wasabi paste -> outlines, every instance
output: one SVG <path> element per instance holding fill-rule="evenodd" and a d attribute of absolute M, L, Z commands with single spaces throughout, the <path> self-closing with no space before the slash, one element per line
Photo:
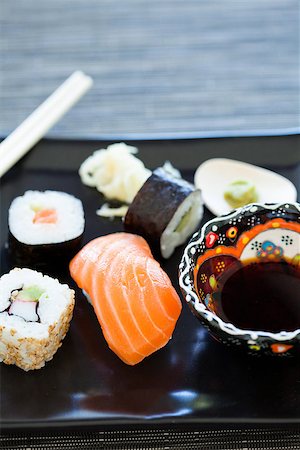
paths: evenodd
<path fill-rule="evenodd" d="M 224 197 L 227 202 L 232 208 L 236 208 L 244 206 L 250 203 L 255 202 L 259 199 L 254 184 L 248 181 L 242 180 L 238 180 L 229 184 L 226 189 L 224 193 Z"/>

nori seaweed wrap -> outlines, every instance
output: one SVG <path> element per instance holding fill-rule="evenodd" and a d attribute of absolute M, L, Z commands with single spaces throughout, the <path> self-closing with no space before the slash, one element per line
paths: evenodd
<path fill-rule="evenodd" d="M 46 273 L 53 273 L 56 269 L 60 270 L 64 269 L 68 272 L 68 265 L 73 256 L 78 252 L 81 246 L 82 239 L 82 235 L 78 236 L 78 237 L 67 241 L 50 244 L 39 244 L 37 245 L 25 244 L 17 240 L 11 232 L 9 232 L 8 239 L 8 257 L 9 255 L 11 265 L 19 267 L 30 267 L 38 270 L 42 270 Z M 53 269 L 50 272 L 49 269 Z"/>
<path fill-rule="evenodd" d="M 165 258 L 170 258 L 176 247 L 184 243 L 189 236 L 195 231 L 203 215 L 203 204 L 200 190 L 195 189 L 193 185 L 181 178 L 174 177 L 167 171 L 162 168 L 157 168 L 146 181 L 136 195 L 128 210 L 124 220 L 124 227 L 126 231 L 141 235 L 145 238 L 156 253 L 158 252 Z"/>

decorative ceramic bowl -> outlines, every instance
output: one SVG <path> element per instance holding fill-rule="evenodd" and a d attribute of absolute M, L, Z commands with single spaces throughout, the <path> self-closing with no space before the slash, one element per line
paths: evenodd
<path fill-rule="evenodd" d="M 300 350 L 300 325 L 293 329 L 270 331 L 263 329 L 239 327 L 224 318 L 220 304 L 221 294 L 226 282 L 234 273 L 248 265 L 257 263 L 282 263 L 275 266 L 279 268 L 285 266 L 293 272 L 292 282 L 299 283 L 300 269 L 300 207 L 299 203 L 279 204 L 261 204 L 255 203 L 233 211 L 226 215 L 215 218 L 205 224 L 199 232 L 195 233 L 185 249 L 179 268 L 179 282 L 183 295 L 192 311 L 217 339 L 227 345 L 235 345 L 245 349 L 252 354 L 292 355 Z M 297 288 L 292 291 L 295 296 L 293 303 L 298 319 L 300 312 L 300 293 Z M 241 289 L 237 296 L 242 310 L 243 301 L 248 293 Z M 261 279 L 256 287 L 258 294 L 263 283 Z M 260 317 L 259 304 L 253 317 Z M 269 318 L 272 318 L 272 302 L 269 307 Z M 280 279 L 276 275 L 276 283 Z M 262 265 L 256 264 L 256 268 Z"/>

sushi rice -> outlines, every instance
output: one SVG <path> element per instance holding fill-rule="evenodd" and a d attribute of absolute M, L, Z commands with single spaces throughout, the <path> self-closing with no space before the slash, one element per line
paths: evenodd
<path fill-rule="evenodd" d="M 59 347 L 68 330 L 74 307 L 74 292 L 65 284 L 60 284 L 58 280 L 30 269 L 25 268 L 21 269 L 15 268 L 0 278 L 0 360 L 7 364 L 14 364 L 26 371 L 43 367 L 46 361 L 51 360 Z M 37 293 L 36 298 L 33 296 Z"/>

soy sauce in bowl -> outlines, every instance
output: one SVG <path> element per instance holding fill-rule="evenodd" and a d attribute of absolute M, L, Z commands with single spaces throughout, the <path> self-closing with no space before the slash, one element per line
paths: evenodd
<path fill-rule="evenodd" d="M 300 271 L 294 266 L 285 262 L 262 262 L 249 264 L 239 268 L 222 282 L 222 277 L 219 281 L 219 292 L 215 293 L 214 298 L 214 307 L 217 315 L 225 322 L 229 322 L 241 329 L 264 331 L 276 333 L 282 331 L 292 331 L 300 328 Z"/>

